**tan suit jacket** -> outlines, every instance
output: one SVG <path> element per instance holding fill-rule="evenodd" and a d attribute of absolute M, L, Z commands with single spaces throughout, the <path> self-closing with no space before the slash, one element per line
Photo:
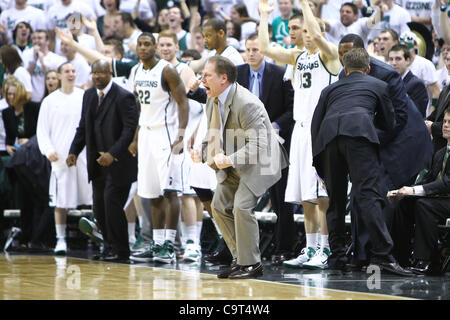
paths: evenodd
<path fill-rule="evenodd" d="M 257 196 L 261 195 L 281 178 L 281 170 L 288 166 L 288 158 L 287 153 L 280 143 L 264 106 L 262 102 L 249 91 L 237 83 L 233 83 L 225 102 L 222 119 L 223 128 L 222 139 L 222 148 L 227 156 L 229 156 L 243 183 Z M 209 130 L 211 120 L 214 98 L 207 98 L 206 109 Z M 218 183 L 222 183 L 227 177 L 227 172 L 233 168 L 228 168 L 216 171 Z M 203 161 L 206 162 L 206 153 L 208 141 L 204 139 L 203 144 Z"/>

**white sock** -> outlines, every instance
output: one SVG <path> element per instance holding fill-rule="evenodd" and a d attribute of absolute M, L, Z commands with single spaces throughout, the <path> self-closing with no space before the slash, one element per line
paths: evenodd
<path fill-rule="evenodd" d="M 196 242 L 197 230 L 197 225 L 195 224 L 191 226 L 186 226 L 186 238 L 185 236 L 186 241 L 189 240 L 195 241 L 194 242 L 194 243 Z"/>
<path fill-rule="evenodd" d="M 167 229 L 165 231 L 165 240 L 171 241 L 173 243 L 171 244 L 175 243 L 175 241 L 177 230 Z"/>
<path fill-rule="evenodd" d="M 153 239 L 157 245 L 162 245 L 164 243 L 165 237 L 165 229 L 154 229 L 153 232 Z"/>
<path fill-rule="evenodd" d="M 311 248 L 313 248 L 315 251 L 319 242 L 318 243 L 318 238 L 316 233 L 309 233 L 311 234 L 306 234 L 306 247 Z"/>
<path fill-rule="evenodd" d="M 136 223 L 132 222 L 128 222 L 128 232 L 129 238 L 135 238 L 135 233 Z"/>
<path fill-rule="evenodd" d="M 321 248 L 325 248 L 330 249 L 328 239 L 328 235 L 322 235 L 320 236 L 321 238 Z"/>
<path fill-rule="evenodd" d="M 197 221 L 196 224 L 197 227 L 196 232 L 197 232 L 196 239 L 196 244 L 199 245 L 201 244 L 201 233 L 202 229 L 203 221 Z"/>
<path fill-rule="evenodd" d="M 139 226 L 142 230 L 143 221 L 143 217 L 138 215 L 137 217 L 138 217 Z"/>
<path fill-rule="evenodd" d="M 59 240 L 60 238 L 64 239 L 66 236 L 66 224 L 55 224 L 56 234 L 56 236 Z"/>
<path fill-rule="evenodd" d="M 184 221 L 180 221 L 179 224 L 181 233 L 180 238 L 181 242 L 183 247 L 185 247 L 186 241 L 188 240 L 187 235 L 187 227 Z"/>

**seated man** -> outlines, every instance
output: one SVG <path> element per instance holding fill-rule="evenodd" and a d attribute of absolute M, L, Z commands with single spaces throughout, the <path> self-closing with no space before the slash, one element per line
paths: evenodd
<path fill-rule="evenodd" d="M 391 232 L 394 243 L 394 254 L 401 265 L 407 265 L 411 250 L 409 246 L 411 242 L 411 236 L 414 236 L 413 255 L 415 262 L 411 268 L 414 273 L 421 274 L 431 273 L 432 269 L 432 263 L 439 262 L 439 254 L 437 249 L 438 239 L 438 224 L 444 224 L 450 215 L 450 106 L 445 109 L 442 131 L 443 136 L 447 141 L 447 145 L 435 153 L 430 171 L 424 177 L 420 185 L 416 185 L 412 187 L 403 187 L 398 190 L 393 190 L 388 193 L 388 197 L 392 199 L 400 199 L 395 211 L 393 226 Z"/>

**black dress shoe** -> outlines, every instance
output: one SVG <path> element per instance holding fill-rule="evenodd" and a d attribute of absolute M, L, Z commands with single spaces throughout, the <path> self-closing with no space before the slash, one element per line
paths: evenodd
<path fill-rule="evenodd" d="M 214 253 L 204 258 L 204 261 L 213 264 L 217 264 L 230 265 L 232 262 L 233 257 L 232 256 L 228 248 L 229 247 L 224 246 L 221 250 Z"/>
<path fill-rule="evenodd" d="M 51 250 L 50 248 L 45 245 L 41 243 L 35 243 L 31 242 L 28 244 L 28 248 L 27 252 L 34 253 L 41 253 L 50 252 Z"/>
<path fill-rule="evenodd" d="M 223 279 L 228 278 L 230 274 L 238 270 L 239 270 L 240 266 L 238 265 L 237 264 L 235 258 L 234 260 L 233 258 L 231 266 L 227 268 L 218 274 L 217 276 L 219 279 Z"/>
<path fill-rule="evenodd" d="M 103 259 L 103 261 L 108 262 L 127 262 L 129 258 L 129 255 L 128 255 L 110 254 L 108 255 L 106 255 Z"/>
<path fill-rule="evenodd" d="M 430 261 L 418 260 L 417 261 L 414 265 L 415 266 L 410 267 L 410 269 L 414 274 L 423 275 L 431 273 L 431 263 Z"/>
<path fill-rule="evenodd" d="M 399 262 L 382 262 L 380 263 L 371 263 L 371 265 L 378 265 L 381 270 L 382 271 L 386 271 L 386 272 L 402 276 L 414 276 L 413 272 L 407 269 L 402 268 L 398 263 Z"/>
<path fill-rule="evenodd" d="M 263 268 L 261 263 L 256 263 L 258 264 L 247 266 L 242 266 L 236 271 L 232 273 L 227 277 L 230 279 L 249 279 L 256 278 L 263 275 Z"/>
<path fill-rule="evenodd" d="M 282 265 L 283 262 L 290 259 L 290 256 L 287 254 L 276 254 L 278 255 L 273 255 L 271 258 L 271 264 L 274 266 L 278 266 Z"/>

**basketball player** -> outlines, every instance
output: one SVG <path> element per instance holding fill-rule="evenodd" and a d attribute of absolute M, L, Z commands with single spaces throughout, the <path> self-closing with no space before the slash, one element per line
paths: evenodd
<path fill-rule="evenodd" d="M 58 255 L 65 255 L 67 250 L 66 236 L 67 214 L 68 209 L 75 209 L 80 205 L 92 205 L 92 189 L 88 180 L 86 153 L 84 149 L 78 158 L 77 166 L 68 167 L 65 162 L 72 141 L 75 135 L 81 116 L 84 90 L 75 87 L 76 73 L 75 67 L 67 62 L 58 67 L 57 73 L 62 87 L 46 97 L 42 102 L 38 118 L 36 135 L 41 153 L 49 159 L 52 168 L 51 173 L 49 191 L 51 201 L 49 206 L 54 206 L 55 225 L 57 240 L 54 253 Z"/>
<path fill-rule="evenodd" d="M 326 211 L 328 207 L 328 200 L 325 187 L 321 182 L 312 164 L 312 156 L 310 126 L 313 113 L 323 88 L 336 81 L 340 66 L 337 47 L 324 38 L 325 24 L 314 16 L 307 0 L 300 0 L 303 14 L 303 26 L 301 17 L 294 16 L 290 20 L 289 24 L 291 43 L 297 45 L 297 48 L 289 49 L 269 46 L 268 25 L 268 16 L 273 9 L 273 5 L 269 5 L 268 0 L 260 0 L 259 5 L 261 15 L 259 37 L 261 52 L 271 58 L 283 63 L 293 65 L 292 73 L 292 81 L 294 89 L 294 119 L 296 123 L 292 135 L 290 155 L 290 163 L 285 201 L 303 205 L 304 212 L 306 239 L 306 246 L 297 258 L 283 262 L 284 266 L 299 268 L 303 267 L 323 269 L 327 267 L 327 261 L 330 254 L 326 218 Z M 317 237 L 319 229 L 321 233 L 320 246 Z M 301 38 L 295 31 L 301 30 L 302 42 L 298 40 Z M 303 42 L 305 48 L 302 52 L 299 46 Z"/>
<path fill-rule="evenodd" d="M 201 252 L 199 242 L 199 233 L 197 229 L 198 212 L 201 213 L 200 222 L 203 218 L 203 207 L 194 190 L 190 187 L 188 176 L 192 161 L 185 144 L 182 162 L 182 192 L 181 201 L 182 205 L 181 210 L 182 219 L 181 230 L 184 250 L 183 261 L 192 262 L 199 262 L 201 258 Z M 177 51 L 179 50 L 177 36 L 172 30 L 164 30 L 159 33 L 157 44 L 157 51 L 160 57 L 171 64 L 177 71 L 186 88 L 188 82 L 196 76 L 190 67 L 176 58 Z M 189 99 L 189 120 L 186 129 L 186 137 L 190 137 L 200 119 L 203 110 L 201 105 L 197 102 Z M 152 260 L 153 256 L 153 252 L 152 247 L 145 251 L 137 253 L 131 256 L 131 260 L 142 262 L 148 262 Z M 172 98 L 171 103 L 177 104 Z M 132 78 L 135 73 L 131 72 Z"/>
<path fill-rule="evenodd" d="M 133 68 L 129 78 L 130 84 L 134 89 L 140 103 L 141 109 L 139 123 L 134 140 L 129 149 L 132 154 L 138 156 L 138 196 L 151 199 L 151 209 L 153 232 L 153 241 L 152 245 L 153 261 L 164 263 L 172 263 L 176 261 L 174 246 L 180 207 L 177 193 L 182 191 L 182 172 L 181 168 L 183 147 L 183 139 L 188 119 L 189 107 L 184 84 L 177 72 L 167 60 L 155 58 L 156 42 L 154 36 L 150 33 L 142 33 L 138 38 L 136 51 L 141 62 Z"/>

